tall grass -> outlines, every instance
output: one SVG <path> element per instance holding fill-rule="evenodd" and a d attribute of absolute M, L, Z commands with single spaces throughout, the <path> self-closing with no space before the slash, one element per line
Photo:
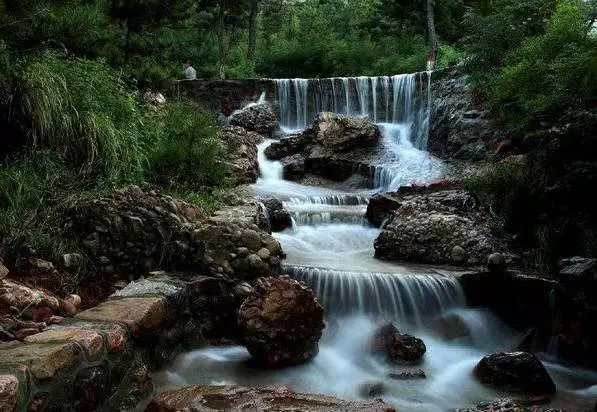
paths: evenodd
<path fill-rule="evenodd" d="M 34 148 L 47 148 L 59 153 L 66 163 L 78 169 L 83 174 L 100 174 L 112 181 L 132 180 L 141 177 L 146 162 L 142 115 L 133 94 L 126 89 L 121 76 L 101 62 L 82 59 L 67 59 L 49 52 L 39 55 L 21 60 L 18 65 L 25 70 L 17 77 L 15 94 L 18 98 L 13 111 L 28 144 Z"/>

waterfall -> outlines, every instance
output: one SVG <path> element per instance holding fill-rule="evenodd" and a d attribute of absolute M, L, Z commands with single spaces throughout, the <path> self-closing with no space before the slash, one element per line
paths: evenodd
<path fill-rule="evenodd" d="M 375 273 L 345 271 L 323 268 L 289 265 L 283 268 L 289 275 L 310 285 L 328 314 L 346 316 L 352 313 L 367 314 L 419 325 L 424 317 L 436 315 L 448 309 L 465 305 L 464 296 L 456 278 L 449 276 L 417 274 Z"/>
<path fill-rule="evenodd" d="M 277 101 L 277 108 L 282 130 L 287 131 L 305 129 L 318 113 L 326 111 L 353 116 L 367 116 L 377 123 L 404 124 L 410 128 L 413 144 L 418 149 L 425 150 L 429 123 L 431 86 L 431 72 L 375 77 L 350 77 L 315 79 L 274 79 Z"/>

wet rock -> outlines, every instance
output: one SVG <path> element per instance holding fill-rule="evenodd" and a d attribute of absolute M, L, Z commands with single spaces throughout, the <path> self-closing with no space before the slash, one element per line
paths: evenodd
<path fill-rule="evenodd" d="M 254 132 L 249 131 L 241 127 L 233 126 L 226 126 L 221 129 L 220 133 L 220 137 L 230 150 L 225 163 L 230 167 L 231 171 L 233 183 L 237 185 L 254 183 L 259 175 L 259 171 L 257 155 L 257 145 L 263 140 L 263 136 Z"/>
<path fill-rule="evenodd" d="M 377 194 L 371 197 L 367 206 L 366 217 L 374 226 L 379 227 L 390 217 L 393 211 L 397 209 L 400 205 L 399 201 L 395 198 L 387 194 Z"/>
<path fill-rule="evenodd" d="M 80 345 L 91 359 L 98 359 L 102 354 L 104 347 L 103 339 L 101 334 L 95 331 L 88 330 L 72 327 L 54 327 L 41 333 L 37 332 L 35 335 L 29 336 L 23 340 L 27 343 L 36 343 L 67 342 L 74 342 Z"/>
<path fill-rule="evenodd" d="M 426 351 L 426 346 L 422 340 L 413 336 L 401 332 L 393 325 L 389 323 L 378 329 L 375 334 L 371 343 L 371 352 L 375 354 L 382 354 L 390 363 L 411 362 L 417 362 L 421 360 Z"/>
<path fill-rule="evenodd" d="M 295 155 L 285 157 L 281 159 L 281 163 L 283 168 L 283 178 L 287 180 L 297 180 L 302 178 L 305 174 L 305 156 L 301 154 L 293 154 Z"/>
<path fill-rule="evenodd" d="M 384 383 L 380 381 L 375 381 L 371 382 L 365 382 L 359 385 L 359 392 L 360 396 L 366 398 L 370 398 L 380 396 L 384 394 L 386 390 Z"/>
<path fill-rule="evenodd" d="M 574 257 L 563 259 L 558 262 L 559 269 L 558 276 L 558 280 L 565 283 L 575 283 L 580 286 L 580 284 L 594 288 L 597 284 L 597 259 L 576 256 Z"/>
<path fill-rule="evenodd" d="M 250 293 L 240 307 L 238 315 L 238 323 L 242 333 L 244 343 L 251 355 L 261 364 L 268 367 L 277 367 L 300 364 L 314 357 L 318 351 L 318 343 L 324 327 L 322 307 L 317 301 L 312 291 L 304 283 L 298 282 L 286 276 L 261 278 L 254 282 L 254 291 Z"/>
<path fill-rule="evenodd" d="M 352 117 L 335 114 L 328 112 L 324 112 L 319 114 L 313 122 L 310 132 L 314 137 L 315 142 L 324 148 L 336 151 L 344 152 L 359 148 L 376 146 L 381 137 L 380 130 L 373 122 L 366 117 Z"/>
<path fill-rule="evenodd" d="M 204 244 L 196 235 L 193 224 L 204 218 L 202 211 L 193 205 L 164 194 L 156 190 L 143 190 L 136 186 L 127 186 L 102 198 L 93 200 L 72 211 L 73 225 L 73 236 L 83 239 L 83 243 L 89 256 L 105 273 L 125 276 L 146 274 L 158 268 L 185 270 L 203 269 Z"/>
<path fill-rule="evenodd" d="M 444 190 L 430 193 L 397 195 L 399 206 L 392 213 L 387 223 L 374 244 L 376 257 L 385 259 L 420 263 L 443 264 L 474 265 L 485 263 L 488 255 L 494 252 L 505 248 L 505 242 L 494 235 L 491 230 L 489 224 L 491 217 L 487 211 L 482 208 L 471 194 L 463 190 Z"/>
<path fill-rule="evenodd" d="M 556 386 L 543 365 L 534 354 L 527 352 L 511 352 L 503 353 L 496 353 L 485 356 L 476 366 L 474 372 L 476 377 L 483 384 L 507 391 L 538 395 L 542 395 L 555 393 Z"/>
<path fill-rule="evenodd" d="M 275 198 L 271 197 L 271 198 L 262 199 L 262 203 L 267 211 L 267 215 L 270 223 L 271 229 L 274 232 L 280 231 L 292 226 L 292 219 L 290 214 L 284 207 L 281 201 Z"/>
<path fill-rule="evenodd" d="M 389 373 L 388 376 L 389 377 L 395 380 L 407 380 L 426 379 L 426 373 L 421 369 L 415 369 L 417 370 L 398 372 Z"/>
<path fill-rule="evenodd" d="M 109 393 L 109 374 L 105 367 L 99 366 L 94 366 L 83 369 L 78 372 L 74 382 L 73 395 L 73 405 L 76 409 L 81 411 L 86 410 L 88 411 L 95 410 L 102 404 Z"/>
<path fill-rule="evenodd" d="M 274 142 L 265 149 L 264 153 L 269 160 L 279 160 L 302 152 L 309 143 L 308 137 L 302 133 L 295 133 L 282 136 L 279 141 Z"/>
<path fill-rule="evenodd" d="M 342 410 L 351 411 L 390 412 L 395 410 L 380 400 L 370 401 L 347 401 L 332 397 L 323 395 L 295 393 L 285 387 L 255 388 L 246 388 L 238 386 L 192 386 L 164 392 L 155 397 L 147 407 L 146 412 L 172 412 L 185 410 L 202 411 L 225 410 L 237 411 L 246 410 L 277 411 L 312 411 L 329 412 Z"/>
<path fill-rule="evenodd" d="M 265 103 L 251 105 L 241 110 L 234 112 L 229 119 L 229 124 L 233 126 L 238 126 L 250 131 L 258 133 L 264 136 L 271 137 L 278 128 L 278 120 L 276 115 L 269 104 Z"/>

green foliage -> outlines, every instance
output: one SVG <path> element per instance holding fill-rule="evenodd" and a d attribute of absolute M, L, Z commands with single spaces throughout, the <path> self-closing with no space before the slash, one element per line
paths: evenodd
<path fill-rule="evenodd" d="M 17 98 L 10 110 L 14 113 L 8 120 L 18 124 L 21 132 L 30 146 L 52 149 L 61 155 L 67 163 L 85 173 L 98 173 L 113 181 L 134 180 L 142 174 L 145 160 L 142 130 L 142 115 L 134 97 L 125 87 L 121 77 L 103 62 L 80 59 L 65 59 L 53 53 L 45 53 L 18 61 L 24 70 L 16 74 L 16 85 L 14 93 Z"/>
<path fill-rule="evenodd" d="M 150 156 L 150 165 L 149 174 L 154 181 L 159 182 L 166 186 L 179 185 L 195 190 L 203 190 L 207 187 L 212 187 L 224 185 L 227 171 L 221 160 L 226 151 L 217 136 L 217 130 L 214 120 L 209 116 L 201 112 L 198 107 L 189 103 L 173 103 L 168 105 L 162 118 L 157 119 L 154 125 L 156 132 Z"/>
<path fill-rule="evenodd" d="M 490 92 L 490 98 L 496 105 L 503 108 L 502 113 L 511 128 L 519 130 L 532 130 L 547 123 L 557 123 L 563 114 L 582 110 L 597 93 L 597 38 L 590 33 L 591 27 L 579 3 L 567 0 L 561 2 L 556 8 L 547 25 L 545 33 L 525 39 L 519 48 L 507 55 L 506 62 Z"/>

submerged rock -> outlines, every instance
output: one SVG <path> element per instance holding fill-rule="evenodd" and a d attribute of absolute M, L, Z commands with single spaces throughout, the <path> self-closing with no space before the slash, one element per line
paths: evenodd
<path fill-rule="evenodd" d="M 238 323 L 242 333 L 243 341 L 249 352 L 261 365 L 268 367 L 277 367 L 300 364 L 314 357 L 318 351 L 318 343 L 324 327 L 323 316 L 323 309 L 316 299 L 311 289 L 301 282 L 295 281 L 287 276 L 260 278 L 254 284 L 254 289 L 247 297 L 240 307 L 238 315 Z"/>
<path fill-rule="evenodd" d="M 444 338 L 448 340 L 463 338 L 470 336 L 470 331 L 463 318 L 459 315 L 455 313 L 450 313 L 445 315 L 439 316 L 433 320 L 431 326 L 437 332 Z"/>
<path fill-rule="evenodd" d="M 426 351 L 426 346 L 422 340 L 413 336 L 400 332 L 393 324 L 388 323 L 377 330 L 371 344 L 371 350 L 373 354 L 383 354 L 390 363 L 411 362 L 417 362 L 421 360 Z"/>
<path fill-rule="evenodd" d="M 555 393 L 556 387 L 553 381 L 543 365 L 535 355 L 529 352 L 503 352 L 488 355 L 481 359 L 474 370 L 475 375 L 480 382 L 486 385 L 507 391 L 536 395 L 543 395 Z"/>
<path fill-rule="evenodd" d="M 146 412 L 204 411 L 214 411 L 218 410 L 237 411 L 253 410 L 266 411 L 310 411 L 314 412 L 353 411 L 389 412 L 395 410 L 380 400 L 368 401 L 347 401 L 324 395 L 295 393 L 284 387 L 273 387 L 249 388 L 227 385 L 229 386 L 193 386 L 164 392 L 155 397 L 147 407 Z"/>
<path fill-rule="evenodd" d="M 238 126 L 250 131 L 255 132 L 268 137 L 272 136 L 278 127 L 278 120 L 276 114 L 268 103 L 261 103 L 252 105 L 237 111 L 231 115 L 229 122 L 231 126 Z"/>

